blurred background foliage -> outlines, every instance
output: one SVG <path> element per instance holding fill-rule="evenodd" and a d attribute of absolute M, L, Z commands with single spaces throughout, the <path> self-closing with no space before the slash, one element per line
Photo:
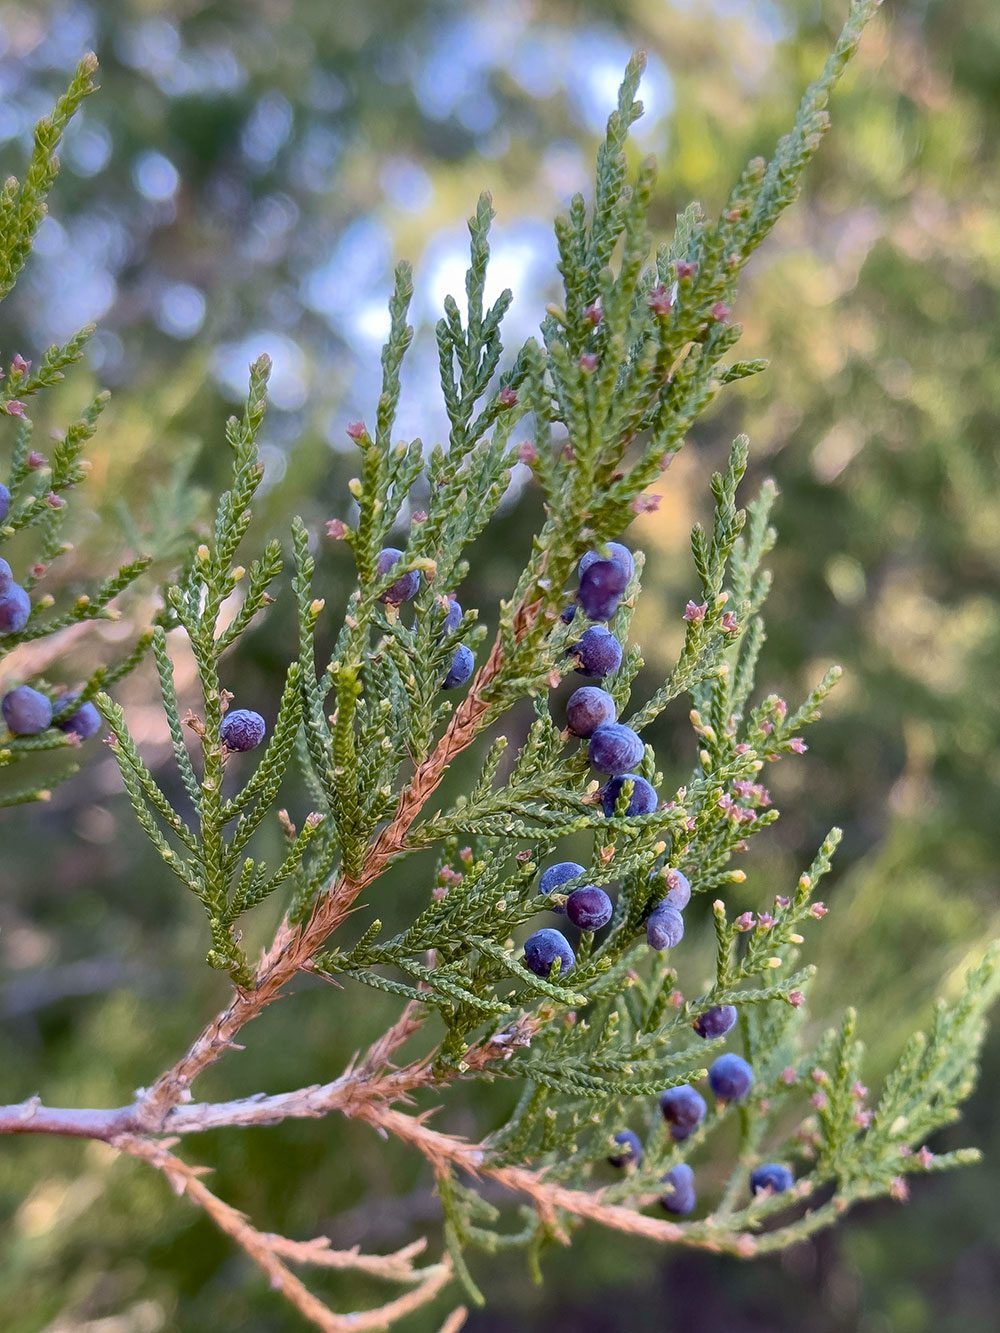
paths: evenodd
<path fill-rule="evenodd" d="M 440 438 L 432 325 L 444 293 L 461 289 L 465 218 L 484 184 L 496 198 L 494 286 L 515 289 L 508 347 L 536 326 L 554 279 L 550 217 L 588 178 L 593 148 L 630 49 L 648 47 L 647 110 L 634 149 L 660 157 L 659 227 L 693 196 L 714 209 L 745 160 L 781 134 L 843 15 L 835 0 L 288 0 L 43 0 L 0 4 L 0 157 L 19 167 L 27 135 L 84 48 L 98 50 L 103 88 L 74 126 L 36 256 L 4 311 L 3 352 L 31 355 L 92 317 L 102 325 L 89 364 L 59 392 L 67 415 L 99 381 L 114 389 L 64 578 L 70 586 L 137 530 L 168 566 L 226 464 L 220 429 L 257 351 L 276 360 L 260 533 L 346 514 L 347 420 L 372 411 L 391 262 L 414 260 L 419 331 L 406 381 L 401 431 Z M 834 102 L 834 130 L 808 176 L 805 195 L 752 265 L 734 315 L 746 326 L 742 354 L 771 357 L 770 372 L 727 394 L 666 478 L 664 505 L 632 532 L 650 558 L 636 626 L 650 684 L 667 668 L 692 580 L 686 533 L 706 507 L 707 476 L 736 430 L 751 433 L 754 484 L 772 474 L 783 492 L 762 683 L 797 695 L 833 659 L 847 670 L 805 759 L 774 772 L 782 821 L 750 858 L 745 907 L 783 891 L 833 821 L 846 829 L 827 925 L 813 936 L 822 973 L 812 1003 L 817 1020 L 859 1002 L 873 1077 L 998 926 L 995 837 L 1000 745 L 1000 530 L 996 443 L 1000 416 L 1000 12 L 994 0 L 891 0 Z M 125 813 L 112 763 L 100 752 L 48 808 L 5 817 L 0 902 L 0 1045 L 5 1101 L 43 1090 L 48 1101 L 111 1105 L 173 1058 L 222 994 L 223 981 L 203 967 L 199 915 L 153 863 Z M 916 1333 L 994 1330 L 1000 1291 L 999 1129 L 992 1109 L 1000 1039 L 992 1039 L 979 1095 L 947 1142 L 984 1145 L 984 1168 L 920 1182 L 910 1207 L 877 1206 L 782 1258 L 747 1266 L 582 1232 L 572 1253 L 552 1252 L 541 1291 L 515 1263 L 483 1275 L 494 1304 L 469 1320 L 471 1330 L 790 1330 Z M 281 1332 L 299 1324 L 206 1222 L 151 1174 L 95 1145 L 24 1141 L 0 1151 L 0 1321 L 5 1333 Z M 435 1225 L 436 1203 L 421 1166 L 356 1125 L 326 1122 L 209 1136 L 190 1147 L 215 1168 L 218 1189 L 265 1227 L 387 1247 Z M 330 1076 L 387 1018 L 382 996 L 303 986 L 248 1032 L 248 1050 L 205 1079 L 204 1095 L 272 1090 Z M 511 584 L 538 505 L 520 477 L 499 520 L 481 542 L 461 601 L 490 610 Z M 241 703 L 273 710 L 291 625 L 281 600 L 232 665 Z M 149 677 L 140 673 L 120 692 L 147 753 L 167 758 Z M 76 678 L 131 626 L 79 632 L 45 671 Z M 490 1089 L 464 1089 L 445 1113 L 452 1130 L 481 1134 L 504 1113 Z M 682 708 L 654 736 L 667 775 L 680 781 L 693 750 Z M 322 552 L 328 607 L 340 606 L 351 579 L 340 549 Z M 430 888 L 398 875 L 385 890 L 409 911 Z M 707 956 L 695 940 L 680 968 L 695 986 Z M 342 1282 L 340 1307 L 367 1293 Z"/>

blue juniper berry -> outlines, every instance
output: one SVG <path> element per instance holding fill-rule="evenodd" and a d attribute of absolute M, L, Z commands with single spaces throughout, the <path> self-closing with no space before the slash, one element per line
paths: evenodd
<path fill-rule="evenodd" d="M 612 778 L 601 792 L 602 807 L 606 816 L 610 818 L 615 815 L 617 801 L 625 782 L 630 780 L 633 784 L 632 791 L 625 812 L 628 817 L 653 813 L 658 807 L 658 797 L 656 791 L 646 779 L 634 773 L 627 773 Z"/>
<path fill-rule="evenodd" d="M 678 870 L 671 868 L 666 868 L 663 872 L 663 878 L 668 887 L 664 902 L 682 911 L 690 902 L 692 890 L 690 882 L 686 876 Z"/>
<path fill-rule="evenodd" d="M 749 1092 L 754 1080 L 752 1068 L 744 1058 L 732 1053 L 726 1053 L 719 1057 L 710 1067 L 708 1076 L 711 1089 L 718 1098 L 727 1101 L 740 1101 Z"/>
<path fill-rule="evenodd" d="M 9 514 L 11 501 L 11 494 L 9 488 L 0 482 L 0 523 L 4 522 Z"/>
<path fill-rule="evenodd" d="M 229 751 L 245 752 L 254 748 L 262 742 L 266 733 L 266 724 L 262 716 L 255 711 L 244 709 L 238 709 L 225 713 L 220 728 L 220 739 Z"/>
<path fill-rule="evenodd" d="M 585 874 L 585 868 L 578 863 L 568 861 L 553 864 L 544 871 L 539 882 L 539 892 L 548 895 L 564 884 Z M 561 906 L 554 906 L 552 910 L 560 914 L 565 913 L 565 908 Z"/>
<path fill-rule="evenodd" d="M 704 1120 L 707 1110 L 707 1104 L 699 1092 L 691 1085 L 685 1084 L 665 1090 L 659 1098 L 662 1115 L 669 1125 L 672 1137 L 677 1141 L 685 1140 Z"/>
<path fill-rule="evenodd" d="M 754 1168 L 749 1177 L 750 1192 L 754 1195 L 766 1193 L 775 1194 L 783 1193 L 790 1189 L 794 1181 L 793 1174 L 786 1165 L 777 1163 L 765 1163 Z"/>
<path fill-rule="evenodd" d="M 694 1174 L 692 1168 L 686 1163 L 679 1163 L 663 1176 L 662 1181 L 669 1188 L 660 1199 L 661 1206 L 673 1215 L 685 1215 L 694 1211 L 697 1203 L 697 1198 L 694 1186 Z"/>
<path fill-rule="evenodd" d="M 598 727 L 615 722 L 617 715 L 617 709 L 612 697 L 607 691 L 595 686 L 581 686 L 573 692 L 566 704 L 566 715 L 567 727 L 573 735 L 583 738 L 589 738 Z"/>
<path fill-rule="evenodd" d="M 610 921 L 613 914 L 613 904 L 608 894 L 600 887 L 589 885 L 577 889 L 570 893 L 565 904 L 565 911 L 569 920 L 580 929 L 586 931 L 595 931 L 602 928 Z"/>
<path fill-rule="evenodd" d="M 413 599 L 419 590 L 420 584 L 420 573 L 415 569 L 406 572 L 379 595 L 379 600 L 385 604 L 398 605 Z M 377 560 L 377 572 L 380 578 L 385 577 L 403 557 L 404 552 L 397 548 L 387 547 L 382 549 Z"/>
<path fill-rule="evenodd" d="M 455 598 L 450 598 L 441 632 L 441 638 L 456 631 L 462 619 L 463 613 L 461 605 Z"/>
<path fill-rule="evenodd" d="M 468 681 L 472 675 L 475 667 L 475 659 L 471 649 L 466 644 L 460 644 L 454 653 L 451 664 L 442 684 L 441 688 L 446 690 L 460 687 Z"/>
<path fill-rule="evenodd" d="M 664 902 L 656 906 L 649 915 L 646 925 L 647 942 L 652 949 L 660 951 L 676 947 L 684 937 L 684 923 L 682 915 L 677 909 Z"/>
<path fill-rule="evenodd" d="M 589 739 L 588 756 L 591 765 L 601 772 L 615 777 L 631 771 L 641 762 L 645 752 L 644 743 L 635 731 L 620 723 L 614 722 L 600 725 Z"/>
<path fill-rule="evenodd" d="M 731 1030 L 737 1021 L 737 1009 L 731 1005 L 724 1005 L 712 1008 L 700 1015 L 694 1020 L 693 1027 L 696 1033 L 704 1039 L 713 1039 L 723 1036 Z"/>
<path fill-rule="evenodd" d="M 575 617 L 577 608 L 575 603 L 571 603 L 561 612 L 560 617 L 563 623 L 570 624 Z"/>
<path fill-rule="evenodd" d="M 102 724 L 101 716 L 93 703 L 86 702 L 72 712 L 57 721 L 56 726 L 65 732 L 77 735 L 82 740 L 86 740 L 97 734 Z M 74 693 L 63 697 L 56 703 L 60 710 L 75 701 L 78 696 Z"/>
<path fill-rule="evenodd" d="M 560 964 L 559 976 L 566 975 L 575 965 L 575 955 L 569 943 L 560 931 L 550 928 L 543 928 L 531 935 L 526 941 L 524 947 L 524 961 L 529 970 L 539 977 L 548 978 L 554 963 L 558 960 Z"/>
<path fill-rule="evenodd" d="M 603 626 L 593 625 L 585 631 L 578 642 L 569 651 L 576 657 L 577 663 L 575 669 L 578 674 L 594 678 L 601 678 L 617 670 L 622 660 L 622 646 L 615 636 Z"/>
<path fill-rule="evenodd" d="M 621 1145 L 621 1151 L 610 1155 L 607 1159 L 609 1165 L 618 1168 L 637 1167 L 641 1165 L 644 1155 L 643 1147 L 640 1139 L 634 1131 L 627 1129 L 614 1134 L 614 1143 Z"/>
<path fill-rule="evenodd" d="M 582 579 L 590 566 L 599 560 L 611 560 L 618 564 L 624 569 L 627 581 L 633 576 L 635 568 L 634 558 L 630 550 L 620 542 L 608 541 L 603 548 L 591 550 L 583 555 L 578 563 L 577 572 L 578 579 Z"/>
<path fill-rule="evenodd" d="M 0 596 L 4 595 L 14 584 L 14 580 L 11 567 L 5 559 L 0 558 Z"/>
<path fill-rule="evenodd" d="M 0 635 L 18 634 L 26 625 L 31 613 L 31 601 L 25 589 L 16 583 L 11 583 L 0 597 Z"/>
<path fill-rule="evenodd" d="M 578 602 L 589 619 L 597 621 L 611 620 L 617 610 L 629 578 L 622 565 L 612 560 L 598 560 L 590 564 L 581 578 L 577 598 Z"/>
<path fill-rule="evenodd" d="M 4 697 L 0 706 L 8 730 L 15 735 L 35 735 L 45 730 L 51 725 L 53 710 L 51 702 L 46 695 L 26 685 L 21 685 L 8 692 Z"/>

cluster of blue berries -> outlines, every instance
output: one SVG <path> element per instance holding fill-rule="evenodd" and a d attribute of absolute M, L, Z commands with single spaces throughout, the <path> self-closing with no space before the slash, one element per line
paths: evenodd
<path fill-rule="evenodd" d="M 30 736 L 39 734 L 53 725 L 54 705 L 47 695 L 27 685 L 20 685 L 7 692 L 0 703 L 0 707 L 7 730 L 14 736 Z M 62 711 L 73 704 L 78 695 L 70 694 L 57 701 L 61 715 L 55 725 L 66 733 L 77 736 L 81 741 L 91 738 L 101 729 L 101 718 L 95 706 L 88 701 L 67 714 Z"/>
<path fill-rule="evenodd" d="M 7 561 L 0 557 L 0 636 L 6 636 L 20 632 L 26 625 L 31 613 L 31 603 L 27 591 L 14 580 L 11 568 Z M 0 523 L 4 519 L 9 508 L 10 496 L 6 487 L 0 487 Z"/>
<path fill-rule="evenodd" d="M 471 678 L 475 667 L 475 657 L 470 647 L 463 643 L 456 648 L 449 668 L 440 686 L 445 690 L 459 688 Z M 378 596 L 383 604 L 397 607 L 414 599 L 420 590 L 421 576 L 419 570 L 408 570 Z M 384 579 L 405 555 L 399 548 L 387 547 L 380 552 L 377 562 L 377 574 Z M 463 614 L 461 606 L 456 599 L 450 598 L 441 633 L 442 638 L 456 631 L 461 622 Z"/>

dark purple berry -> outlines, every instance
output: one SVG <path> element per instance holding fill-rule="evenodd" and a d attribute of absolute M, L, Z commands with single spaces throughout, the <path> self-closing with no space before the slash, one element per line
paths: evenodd
<path fill-rule="evenodd" d="M 692 1168 L 686 1163 L 679 1163 L 663 1176 L 662 1181 L 669 1188 L 660 1199 L 661 1206 L 668 1212 L 675 1215 L 685 1215 L 694 1211 L 697 1201 L 694 1185 L 694 1174 Z"/>
<path fill-rule="evenodd" d="M 663 1117 L 671 1127 L 671 1136 L 679 1142 L 687 1138 L 704 1120 L 707 1110 L 706 1102 L 693 1086 L 686 1084 L 665 1090 L 660 1096 L 660 1106 Z"/>
<path fill-rule="evenodd" d="M 570 604 L 560 613 L 560 618 L 564 624 L 571 624 L 575 616 L 577 608 L 575 604 Z"/>
<path fill-rule="evenodd" d="M 560 931 L 550 928 L 543 928 L 530 936 L 526 941 L 524 947 L 524 963 L 538 977 L 548 978 L 554 963 L 558 960 L 560 964 L 559 976 L 565 975 L 572 969 L 576 960 L 573 950 Z"/>
<path fill-rule="evenodd" d="M 612 633 L 602 626 L 595 625 L 588 628 L 577 643 L 570 651 L 577 659 L 576 670 L 578 674 L 594 678 L 601 678 L 617 670 L 622 660 L 622 646 Z"/>
<path fill-rule="evenodd" d="M 588 757 L 591 765 L 600 772 L 614 776 L 619 776 L 634 769 L 641 761 L 645 752 L 644 743 L 635 731 L 620 723 L 614 722 L 601 725 L 593 732 L 588 749 Z"/>
<path fill-rule="evenodd" d="M 583 686 L 575 690 L 567 702 L 566 709 L 567 726 L 571 733 L 582 738 L 589 738 L 597 728 L 615 721 L 617 717 L 617 708 L 611 695 L 603 689 L 593 686 Z"/>
<path fill-rule="evenodd" d="M 575 890 L 568 896 L 565 906 L 566 915 L 571 922 L 580 929 L 586 931 L 595 931 L 600 929 L 610 921 L 613 914 L 613 904 L 605 890 L 596 886 L 588 885 Z"/>
<path fill-rule="evenodd" d="M 718 1098 L 727 1101 L 739 1101 L 749 1092 L 754 1080 L 752 1068 L 744 1058 L 732 1053 L 726 1053 L 719 1057 L 710 1067 L 708 1076 L 711 1089 Z"/>
<path fill-rule="evenodd" d="M 441 632 L 442 637 L 455 632 L 458 628 L 461 622 L 463 614 L 462 608 L 456 599 L 450 599 Z"/>
<path fill-rule="evenodd" d="M 542 874 L 539 884 L 539 892 L 548 895 L 564 884 L 585 874 L 585 868 L 577 863 L 568 861 L 551 865 Z M 565 911 L 565 907 L 555 906 L 551 910 L 562 915 Z"/>
<path fill-rule="evenodd" d="M 81 740 L 86 740 L 97 734 L 102 725 L 101 716 L 93 703 L 86 702 L 73 712 L 57 721 L 55 725 L 64 732 L 76 734 Z M 61 710 L 75 701 L 78 696 L 72 693 L 57 701 L 57 707 Z"/>
<path fill-rule="evenodd" d="M 398 605 L 413 599 L 419 590 L 420 584 L 420 573 L 416 570 L 409 570 L 379 595 L 379 600 L 385 604 Z M 387 547 L 380 552 L 377 561 L 377 572 L 380 577 L 385 577 L 403 557 L 403 552 L 397 548 Z"/>
<path fill-rule="evenodd" d="M 35 735 L 45 730 L 51 725 L 53 710 L 51 702 L 47 696 L 25 684 L 14 688 L 5 695 L 0 706 L 8 730 L 15 735 Z"/>
<path fill-rule="evenodd" d="M 621 1145 L 622 1151 L 608 1157 L 608 1164 L 618 1168 L 629 1167 L 640 1167 L 644 1156 L 642 1143 L 634 1131 L 626 1129 L 615 1134 L 614 1142 Z"/>
<path fill-rule="evenodd" d="M 266 725 L 262 716 L 253 710 L 238 709 L 224 714 L 220 729 L 220 739 L 229 751 L 245 752 L 254 748 L 262 742 L 266 733 Z"/>
<path fill-rule="evenodd" d="M 454 653 L 449 670 L 442 683 L 441 688 L 446 690 L 460 687 L 468 681 L 472 675 L 475 667 L 475 659 L 471 649 L 466 644 L 460 644 Z"/>
<path fill-rule="evenodd" d="M 589 567 L 599 560 L 611 560 L 618 564 L 625 570 L 626 582 L 634 575 L 635 566 L 634 559 L 630 550 L 622 544 L 617 542 L 607 542 L 604 548 L 592 550 L 584 554 L 579 561 L 577 569 L 577 577 L 582 580 Z"/>
<path fill-rule="evenodd" d="M 9 514 L 11 502 L 11 494 L 9 488 L 0 482 L 0 523 L 4 522 Z"/>
<path fill-rule="evenodd" d="M 690 901 L 691 897 L 691 886 L 689 880 L 679 870 L 668 868 L 663 871 L 663 877 L 668 887 L 668 891 L 663 901 L 678 910 L 684 910 Z"/>
<path fill-rule="evenodd" d="M 766 1163 L 758 1166 L 751 1172 L 749 1180 L 750 1190 L 754 1196 L 768 1191 L 772 1194 L 778 1194 L 786 1192 L 794 1182 L 793 1174 L 785 1164 L 771 1163 Z"/>
<path fill-rule="evenodd" d="M 713 1039 L 723 1036 L 731 1030 L 737 1021 L 737 1009 L 731 1005 L 725 1005 L 712 1008 L 697 1017 L 693 1024 L 694 1031 L 703 1039 Z"/>
<path fill-rule="evenodd" d="M 14 584 L 13 574 L 9 563 L 4 559 L 0 557 L 0 596 L 5 595 Z"/>
<path fill-rule="evenodd" d="M 649 915 L 646 926 L 647 940 L 650 947 L 655 950 L 660 951 L 676 947 L 684 937 L 684 923 L 682 913 L 664 902 L 657 906 Z"/>
<path fill-rule="evenodd" d="M 620 564 L 610 560 L 597 560 L 590 564 L 581 578 L 578 593 L 578 600 L 589 620 L 606 621 L 611 619 L 617 610 L 628 581 L 626 572 Z"/>
<path fill-rule="evenodd" d="M 626 816 L 644 815 L 654 812 L 659 804 L 656 791 L 646 779 L 633 773 L 627 773 L 613 778 L 601 791 L 602 804 L 605 815 L 610 818 L 615 815 L 617 801 L 625 782 L 630 780 L 633 784 L 632 792 L 625 811 Z"/>
<path fill-rule="evenodd" d="M 27 592 L 18 584 L 12 583 L 0 597 L 0 635 L 17 634 L 25 627 L 31 612 L 31 603 Z"/>

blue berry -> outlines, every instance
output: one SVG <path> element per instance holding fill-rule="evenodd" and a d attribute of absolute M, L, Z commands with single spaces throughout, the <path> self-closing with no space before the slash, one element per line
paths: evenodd
<path fill-rule="evenodd" d="M 617 610 L 628 581 L 627 573 L 620 564 L 610 560 L 598 560 L 591 563 L 581 578 L 578 593 L 578 600 L 589 620 L 606 621 L 611 619 Z"/>
<path fill-rule="evenodd" d="M 622 1151 L 608 1157 L 608 1164 L 618 1168 L 629 1167 L 640 1167 L 644 1156 L 642 1143 L 634 1131 L 626 1129 L 615 1134 L 614 1142 L 622 1146 Z"/>
<path fill-rule="evenodd" d="M 455 632 L 458 628 L 463 616 L 463 611 L 461 606 L 456 599 L 452 598 L 449 602 L 441 633 L 442 637 Z"/>
<path fill-rule="evenodd" d="M 617 542 L 607 542 L 602 550 L 593 550 L 586 553 L 580 559 L 577 569 L 577 577 L 581 580 L 589 568 L 598 560 L 611 560 L 618 564 L 624 569 L 627 581 L 634 575 L 635 566 L 634 559 L 630 550 L 622 544 Z"/>
<path fill-rule="evenodd" d="M 660 1096 L 660 1106 L 663 1117 L 671 1127 L 671 1136 L 679 1142 L 687 1138 L 704 1120 L 707 1110 L 706 1102 L 693 1086 L 685 1084 L 665 1090 Z"/>
<path fill-rule="evenodd" d="M 731 1053 L 726 1053 L 719 1057 L 710 1067 L 708 1076 L 711 1089 L 718 1098 L 727 1101 L 739 1101 L 749 1092 L 754 1080 L 752 1068 L 744 1058 Z"/>
<path fill-rule="evenodd" d="M 31 612 L 31 603 L 27 592 L 18 584 L 12 583 L 0 597 L 0 635 L 17 634 L 25 627 Z"/>
<path fill-rule="evenodd" d="M 409 570 L 379 595 L 379 600 L 385 604 L 397 605 L 413 599 L 419 590 L 420 584 L 420 573 L 416 570 Z M 390 571 L 403 557 L 403 552 L 397 548 L 387 547 L 380 552 L 377 561 L 377 572 L 380 577 L 386 576 Z"/>
<path fill-rule="evenodd" d="M 758 1166 L 750 1174 L 749 1182 L 751 1194 L 755 1195 L 768 1191 L 772 1194 L 778 1194 L 786 1192 L 794 1182 L 793 1174 L 785 1164 L 771 1163 L 766 1163 Z"/>
<path fill-rule="evenodd" d="M 548 895 L 564 884 L 585 874 L 585 869 L 581 864 L 570 861 L 553 864 L 542 873 L 539 884 L 539 892 Z M 553 907 L 553 911 L 561 914 L 565 912 L 565 907 Z"/>
<path fill-rule="evenodd" d="M 587 677 L 600 678 L 616 671 L 621 664 L 623 654 L 621 645 L 614 635 L 603 626 L 595 625 L 589 627 L 570 651 L 577 659 L 576 672 Z"/>
<path fill-rule="evenodd" d="M 652 949 L 660 951 L 676 947 L 684 937 L 684 923 L 682 914 L 675 908 L 665 903 L 660 904 L 650 913 L 646 924 L 647 942 Z"/>
<path fill-rule="evenodd" d="M 475 659 L 471 649 L 466 644 L 460 644 L 454 653 L 449 670 L 442 683 L 441 688 L 446 690 L 460 687 L 468 681 L 472 675 L 475 667 Z"/>
<path fill-rule="evenodd" d="M 697 1017 L 693 1024 L 694 1031 L 703 1039 L 713 1039 L 723 1036 L 731 1030 L 737 1021 L 737 1009 L 731 1005 L 725 1005 L 712 1008 Z"/>
<path fill-rule="evenodd" d="M 571 922 L 580 929 L 586 931 L 595 931 L 602 928 L 610 921 L 613 914 L 613 904 L 608 894 L 600 887 L 589 885 L 575 890 L 568 896 L 565 906 L 566 915 Z"/>
<path fill-rule="evenodd" d="M 97 734 L 102 724 L 101 716 L 93 703 L 86 702 L 73 712 L 57 721 L 56 726 L 65 732 L 75 734 L 82 740 L 86 740 Z M 57 706 L 61 709 L 74 702 L 78 695 L 72 694 L 59 699 Z"/>
<path fill-rule="evenodd" d="M 668 868 L 663 871 L 663 877 L 668 887 L 668 891 L 663 901 L 678 910 L 683 911 L 691 900 L 691 883 L 679 870 Z"/>
<path fill-rule="evenodd" d="M 593 732 L 588 749 L 588 757 L 591 765 L 600 772 L 614 776 L 621 775 L 632 770 L 641 762 L 645 752 L 644 743 L 634 730 L 620 723 L 615 722 L 601 725 Z"/>
<path fill-rule="evenodd" d="M 35 735 L 45 730 L 51 725 L 53 710 L 51 702 L 47 696 L 25 684 L 11 690 L 4 697 L 0 706 L 8 730 L 15 735 Z"/>
<path fill-rule="evenodd" d="M 0 596 L 5 595 L 14 584 L 14 581 L 11 567 L 5 559 L 0 558 Z"/>
<path fill-rule="evenodd" d="M 566 624 L 570 624 L 575 617 L 577 608 L 575 604 L 570 604 L 561 612 L 560 617 L 561 621 Z"/>
<path fill-rule="evenodd" d="M 615 815 L 616 805 L 625 781 L 630 781 L 634 784 L 625 812 L 628 817 L 652 813 L 657 809 L 658 799 L 656 791 L 646 779 L 634 773 L 628 773 L 612 778 L 601 792 L 602 805 L 605 815 L 610 818 Z"/>
<path fill-rule="evenodd" d="M 11 501 L 11 494 L 9 488 L 0 482 L 0 523 L 4 522 L 9 514 Z"/>
<path fill-rule="evenodd" d="M 253 710 L 238 709 L 224 714 L 220 728 L 220 739 L 229 751 L 245 752 L 254 748 L 262 742 L 266 733 L 266 725 L 262 716 Z"/>
<path fill-rule="evenodd" d="M 661 1206 L 673 1215 L 685 1215 L 694 1211 L 697 1203 L 697 1198 L 694 1186 L 694 1174 L 692 1168 L 686 1163 L 679 1163 L 663 1176 L 662 1181 L 668 1187 L 667 1192 L 660 1199 Z"/>
<path fill-rule="evenodd" d="M 575 964 L 575 955 L 570 945 L 560 931 L 550 928 L 543 928 L 530 936 L 526 941 L 524 947 L 524 961 L 529 970 L 539 977 L 548 978 L 554 963 L 559 960 L 560 965 L 559 976 L 563 976 L 571 970 Z"/>
<path fill-rule="evenodd" d="M 615 721 L 617 717 L 617 709 L 612 697 L 607 691 L 595 686 L 582 686 L 575 690 L 567 702 L 566 709 L 567 726 L 571 733 L 582 738 L 589 738 L 597 728 Z"/>

